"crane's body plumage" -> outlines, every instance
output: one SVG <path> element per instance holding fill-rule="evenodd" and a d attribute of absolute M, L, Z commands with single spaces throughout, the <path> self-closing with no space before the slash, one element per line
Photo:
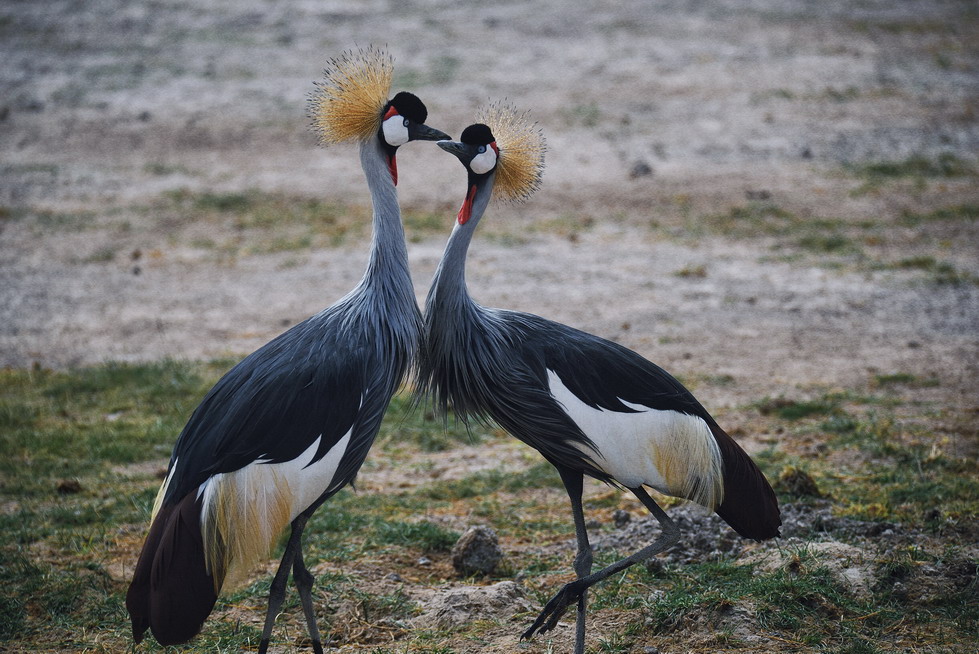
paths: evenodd
<path fill-rule="evenodd" d="M 451 408 L 460 418 L 496 423 L 537 450 L 558 469 L 571 499 L 578 549 L 574 567 L 579 579 L 566 585 L 546 606 L 524 637 L 552 629 L 571 603 L 578 602 L 575 654 L 583 654 L 585 641 L 585 598 L 588 587 L 673 545 L 679 536 L 675 525 L 644 489 L 648 486 L 668 495 L 692 500 L 715 511 L 741 535 L 758 540 L 777 536 L 781 522 L 774 492 L 756 465 L 682 384 L 661 368 L 616 343 L 531 314 L 482 307 L 470 298 L 465 279 L 465 262 L 472 236 L 493 194 L 496 178 L 527 180 L 507 188 L 516 196 L 536 189 L 543 157 L 543 138 L 505 106 L 487 114 L 492 127 L 477 123 L 464 130 L 460 142 L 440 142 L 440 146 L 460 159 L 468 171 L 467 193 L 426 300 L 424 329 L 417 364 L 418 391 L 430 397 L 445 416 Z M 660 539 L 641 550 L 594 573 L 581 500 L 583 474 L 631 490 L 664 526 Z M 507 148 L 513 135 L 519 148 Z"/>
<path fill-rule="evenodd" d="M 197 634 L 222 589 L 234 583 L 270 552 L 284 528 L 292 524 L 292 534 L 272 585 L 260 653 L 267 649 L 272 625 L 283 597 L 291 566 L 315 651 L 322 652 L 310 591 L 312 579 L 302 560 L 301 537 L 307 519 L 323 502 L 355 478 L 375 438 L 389 402 L 405 378 L 417 347 L 422 322 L 410 277 L 404 235 L 396 191 L 395 150 L 407 140 L 444 138 L 444 134 L 422 124 L 428 112 L 418 98 L 401 92 L 385 105 L 390 79 L 390 60 L 382 51 L 370 50 L 339 59 L 314 99 L 318 129 L 335 142 L 352 133 L 360 140 L 360 158 L 373 204 L 373 237 L 367 269 L 359 284 L 335 304 L 295 326 L 243 359 L 218 381 L 191 416 L 174 447 L 166 477 L 155 503 L 151 525 L 126 598 L 137 643 L 149 627 L 162 645 L 185 642 Z M 383 140 L 382 119 L 398 122 L 405 136 L 394 145 Z M 363 110 L 353 121 L 348 114 L 352 97 Z M 339 123 L 344 131 L 330 129 Z"/>
<path fill-rule="evenodd" d="M 668 495 L 689 499 L 718 512 L 740 533 L 751 538 L 772 537 L 771 515 L 739 503 L 745 492 L 758 492 L 769 498 L 770 491 L 756 467 L 689 391 L 665 370 L 619 344 L 532 314 L 482 307 L 469 296 L 461 270 L 472 229 L 457 225 L 446 249 L 444 264 L 437 273 L 426 305 L 422 349 L 418 359 L 420 392 L 430 395 L 444 414 L 451 408 L 462 418 L 494 422 L 539 451 L 554 466 L 576 470 L 600 480 L 630 488 L 646 485 Z"/>

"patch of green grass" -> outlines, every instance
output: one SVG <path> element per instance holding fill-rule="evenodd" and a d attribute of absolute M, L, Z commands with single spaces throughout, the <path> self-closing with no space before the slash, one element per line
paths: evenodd
<path fill-rule="evenodd" d="M 822 430 L 834 435 L 829 442 L 831 448 L 855 453 L 844 458 L 845 464 L 825 470 L 822 478 L 828 491 L 837 498 L 843 513 L 870 520 L 893 520 L 926 527 L 939 525 L 935 519 L 945 515 L 955 520 L 974 520 L 979 514 L 979 476 L 969 459 L 948 455 L 938 444 L 937 439 L 924 427 L 902 423 L 890 415 L 871 411 L 862 416 L 838 414 L 821 424 Z M 874 461 L 874 466 L 864 467 L 867 459 Z"/>
<path fill-rule="evenodd" d="M 912 625 L 919 630 L 931 628 L 936 621 L 943 623 L 950 646 L 949 653 L 955 649 L 954 643 L 966 637 L 974 623 L 969 622 L 960 591 L 951 607 L 933 606 L 913 611 L 884 591 L 865 597 L 853 593 L 824 563 L 822 559 L 803 549 L 788 558 L 786 565 L 770 571 L 726 561 L 680 566 L 652 575 L 648 571 L 634 573 L 632 583 L 658 589 L 654 594 L 632 591 L 625 594 L 635 598 L 633 610 L 640 609 L 647 616 L 646 623 L 653 633 L 673 634 L 707 624 L 723 632 L 726 621 L 739 608 L 748 610 L 756 632 L 778 635 L 781 640 L 827 652 L 889 652 L 890 634 L 896 629 Z"/>
<path fill-rule="evenodd" d="M 844 102 L 857 99 L 862 95 L 860 89 L 854 86 L 849 86 L 845 88 L 829 87 L 825 88 L 822 95 L 827 99 L 837 102 Z"/>
<path fill-rule="evenodd" d="M 44 496 L 51 493 L 57 480 L 94 474 L 107 465 L 125 464 L 168 456 L 170 446 L 195 405 L 208 387 L 195 366 L 170 361 L 144 365 L 113 364 L 67 372 L 0 369 L 0 472 L 7 480 L 4 485 L 5 491 L 32 496 Z"/>
<path fill-rule="evenodd" d="M 945 207 L 922 213 L 904 210 L 900 216 L 899 223 L 909 226 L 916 226 L 928 223 L 942 221 L 974 221 L 979 219 L 979 205 L 971 204 L 963 204 Z"/>
<path fill-rule="evenodd" d="M 940 380 L 934 377 L 922 378 L 910 373 L 900 372 L 886 374 L 878 374 L 874 376 L 872 384 L 879 387 L 900 386 L 906 386 L 919 388 L 940 386 Z"/>
<path fill-rule="evenodd" d="M 94 252 L 83 259 L 82 260 L 83 263 L 107 263 L 113 261 L 116 255 L 116 249 L 110 246 L 106 246 L 98 249 Z"/>
<path fill-rule="evenodd" d="M 25 212 L 26 219 L 35 231 L 42 234 L 58 232 L 77 232 L 89 229 L 93 224 L 96 217 L 96 213 L 89 211 L 66 212 L 44 211 L 29 211 Z"/>
<path fill-rule="evenodd" d="M 190 175 L 192 172 L 182 165 L 173 165 L 160 162 L 153 162 L 145 165 L 143 170 L 147 173 L 156 176 L 168 176 L 178 174 Z"/>
<path fill-rule="evenodd" d="M 858 164 L 851 164 L 848 168 L 852 174 L 870 180 L 910 178 L 916 177 L 933 178 L 950 178 L 976 175 L 976 168 L 971 164 L 950 153 L 943 153 L 934 158 L 927 157 L 923 155 L 913 155 L 903 160 L 891 161 L 866 162 Z"/>
<path fill-rule="evenodd" d="M 920 270 L 927 273 L 931 282 L 938 284 L 958 285 L 969 284 L 979 284 L 979 277 L 970 273 L 959 270 L 951 263 L 939 261 L 930 255 L 919 255 L 902 259 L 889 265 L 885 264 L 877 267 L 888 267 L 906 270 Z"/>
<path fill-rule="evenodd" d="M 453 56 L 440 55 L 434 58 L 430 63 L 429 78 L 434 85 L 445 85 L 451 83 L 455 78 L 461 63 L 459 59 Z"/>
<path fill-rule="evenodd" d="M 595 218 L 590 215 L 571 212 L 564 212 L 554 217 L 537 221 L 531 225 L 530 230 L 535 233 L 542 233 L 555 234 L 566 237 L 574 237 L 578 234 L 592 230 L 595 225 Z"/>
<path fill-rule="evenodd" d="M 692 266 L 691 265 L 675 271 L 671 273 L 675 276 L 683 278 L 705 278 L 707 275 L 707 270 L 705 265 Z"/>
<path fill-rule="evenodd" d="M 943 153 L 935 157 L 929 157 L 921 154 L 913 155 L 903 160 L 865 162 L 849 164 L 844 168 L 855 177 L 863 180 L 863 184 L 851 193 L 858 196 L 877 190 L 885 183 L 893 181 L 911 181 L 921 189 L 925 188 L 927 180 L 973 177 L 979 173 L 973 164 L 950 153 Z"/>
<path fill-rule="evenodd" d="M 579 125 L 585 127 L 593 127 L 597 126 L 602 116 L 602 111 L 595 103 L 575 105 L 561 111 L 569 125 Z"/>
<path fill-rule="evenodd" d="M 165 460 L 180 428 L 207 389 L 234 361 L 203 363 L 109 364 L 71 371 L 0 370 L 0 582 L 10 591 L 0 595 L 0 646 L 16 651 L 121 651 L 132 645 L 124 603 L 125 583 L 106 571 L 131 565 L 159 482 L 154 469 Z M 446 553 L 458 536 L 435 516 L 447 515 L 486 523 L 496 529 L 507 557 L 496 578 L 520 577 L 545 601 L 555 590 L 554 576 L 568 578 L 573 552 L 547 545 L 574 540 L 566 494 L 553 466 L 543 461 L 522 471 L 487 470 L 452 481 L 423 481 L 403 489 L 394 484 L 380 490 L 341 490 L 313 515 L 304 536 L 306 561 L 317 577 L 314 595 L 318 607 L 354 607 L 358 627 L 349 633 L 327 617 L 319 625 L 343 646 L 369 622 L 385 623 L 397 639 L 387 651 L 463 651 L 485 633 L 485 622 L 453 630 L 408 629 L 400 623 L 414 614 L 413 590 L 445 584 Z M 938 625 L 945 643 L 959 643 L 978 623 L 973 581 L 931 600 L 927 606 L 911 604 L 893 583 L 874 586 L 871 597 L 856 596 L 812 556 L 800 551 L 797 562 L 774 571 L 726 561 L 651 569 L 638 565 L 594 587 L 592 608 L 618 627 L 605 631 L 594 647 L 626 652 L 651 633 L 670 634 L 682 629 L 708 629 L 716 649 L 740 646 L 727 618 L 743 606 L 753 629 L 823 651 L 861 651 L 863 640 L 887 651 L 892 632 L 917 634 Z M 900 522 L 905 530 L 920 526 L 939 534 L 950 550 L 971 546 L 956 535 L 979 518 L 979 476 L 971 459 L 957 455 L 932 429 L 934 415 L 883 390 L 878 396 L 838 390 L 803 401 L 772 401 L 769 414 L 751 419 L 780 425 L 786 434 L 754 458 L 772 480 L 788 464 L 812 474 L 839 515 Z M 254 650 L 271 577 L 262 573 L 255 583 L 219 598 L 217 610 L 191 647 L 216 651 Z M 402 447 L 416 457 L 470 442 L 464 429 L 447 436 L 442 422 L 416 408 L 408 396 L 397 396 L 382 428 L 382 455 L 396 460 Z M 302 612 L 291 589 L 273 635 L 277 642 L 304 632 Z M 887 577 L 912 579 L 923 562 L 937 563 L 936 555 L 909 552 L 888 564 Z M 825 440 L 824 456 L 805 458 L 786 449 L 786 442 L 816 435 Z M 871 389 L 925 381 L 900 371 L 867 379 Z M 613 492 L 586 500 L 587 511 L 610 512 L 622 498 Z M 430 553 L 434 564 L 427 568 L 410 567 L 419 553 Z M 377 581 L 393 570 L 405 578 L 392 587 Z M 620 554 L 596 551 L 596 566 L 606 565 Z M 430 450 L 425 432 L 440 433 L 438 446 Z M 140 650 L 166 652 L 150 639 Z M 479 438 L 498 438 L 493 430 L 481 429 Z M 946 556 L 962 561 L 961 551 Z"/>
<path fill-rule="evenodd" d="M 417 612 L 415 602 L 400 588 L 391 593 L 385 594 L 374 594 L 353 588 L 351 594 L 357 606 L 359 615 L 366 622 L 376 622 L 382 620 L 405 620 L 411 617 Z"/>
<path fill-rule="evenodd" d="M 485 427 L 475 424 L 467 426 L 451 416 L 445 420 L 438 418 L 430 408 L 418 405 L 414 398 L 407 395 L 397 395 L 392 400 L 384 419 L 378 439 L 380 446 L 391 451 L 409 444 L 425 452 L 435 452 L 444 451 L 461 444 L 475 445 L 486 441 L 491 436 Z"/>
<path fill-rule="evenodd" d="M 818 399 L 797 401 L 780 398 L 766 398 L 757 405 L 760 412 L 764 415 L 773 415 L 784 420 L 794 421 L 813 416 L 829 415 L 837 411 L 839 404 L 828 397 Z"/>
<path fill-rule="evenodd" d="M 358 238 L 368 233 L 371 220 L 370 215 L 365 209 L 344 206 L 307 197 L 257 191 L 225 193 L 197 192 L 183 189 L 164 193 L 158 205 L 149 209 L 163 220 L 181 225 L 188 225 L 204 222 L 226 222 L 230 219 L 232 227 L 243 240 L 242 245 L 245 251 L 254 254 L 263 254 L 316 247 L 340 245 L 350 238 Z"/>
<path fill-rule="evenodd" d="M 802 225 L 802 221 L 797 215 L 774 204 L 758 202 L 740 206 L 733 206 L 725 213 L 711 214 L 700 219 L 696 222 L 706 227 L 711 231 L 723 235 L 741 237 L 748 237 L 764 235 L 782 235 Z"/>
<path fill-rule="evenodd" d="M 429 236 L 436 235 L 447 235 L 451 229 L 453 223 L 451 214 L 443 212 L 430 212 L 406 209 L 402 217 L 406 235 L 409 241 L 418 242 Z"/>
<path fill-rule="evenodd" d="M 839 254 L 851 252 L 858 252 L 859 250 L 852 240 L 843 234 L 837 233 L 832 233 L 824 234 L 810 234 L 797 239 L 796 244 L 799 248 L 817 253 L 832 254 Z"/>
<path fill-rule="evenodd" d="M 392 521 L 379 523 L 376 527 L 374 542 L 378 544 L 383 544 L 417 548 L 427 553 L 432 552 L 444 552 L 449 551 L 459 538 L 460 534 L 434 523 L 424 521 L 420 522 L 407 522 Z"/>
<path fill-rule="evenodd" d="M 440 500 L 452 500 L 488 496 L 500 491 L 512 493 L 529 488 L 563 488 L 563 484 L 555 468 L 547 462 L 541 462 L 521 472 L 511 473 L 496 469 L 475 473 L 459 480 L 438 482 L 428 485 L 418 492 L 425 497 Z"/>

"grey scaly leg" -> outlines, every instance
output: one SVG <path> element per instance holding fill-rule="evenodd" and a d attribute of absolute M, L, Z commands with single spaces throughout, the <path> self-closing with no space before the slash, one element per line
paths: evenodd
<path fill-rule="evenodd" d="M 570 500 L 575 528 L 577 545 L 577 551 L 574 563 L 574 569 L 579 580 L 591 573 L 593 558 L 593 551 L 589 542 L 582 505 L 583 475 L 577 471 L 565 469 L 558 469 Z M 576 634 L 574 654 L 584 654 L 586 625 L 587 589 L 581 593 L 578 602 L 576 625 Z"/>
<path fill-rule="evenodd" d="M 299 593 L 313 649 L 315 654 L 323 654 L 323 649 L 317 623 L 311 595 L 311 591 L 314 581 L 314 577 L 305 566 L 301 547 L 296 554 L 293 566 L 293 578 Z"/>
<path fill-rule="evenodd" d="M 301 535 L 309 516 L 300 515 L 293 521 L 291 534 L 286 546 L 282 559 L 270 587 L 267 613 L 258 654 L 266 654 L 268 648 L 275 619 L 278 614 L 284 599 L 287 579 L 297 551 L 301 549 Z"/>
<path fill-rule="evenodd" d="M 644 561 L 674 545 L 679 537 L 679 531 L 675 524 L 669 517 L 652 499 L 642 487 L 629 488 L 657 519 L 662 528 L 662 533 L 654 542 L 631 555 L 611 564 L 599 571 L 567 584 L 549 601 L 535 622 L 523 637 L 530 638 L 536 633 L 543 633 L 554 628 L 560 618 L 566 611 L 571 602 L 580 599 L 588 588 L 633 565 Z"/>

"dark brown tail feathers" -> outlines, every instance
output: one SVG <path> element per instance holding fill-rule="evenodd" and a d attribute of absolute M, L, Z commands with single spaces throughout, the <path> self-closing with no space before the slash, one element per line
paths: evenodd
<path fill-rule="evenodd" d="M 725 432 L 712 420 L 709 425 L 720 449 L 723 463 L 724 499 L 715 512 L 743 537 L 760 540 L 778 537 L 781 521 L 777 498 L 771 486 L 761 471 L 742 448 Z"/>
<path fill-rule="evenodd" d="M 140 555 L 127 596 L 126 603 L 132 622 L 134 640 L 140 643 L 148 627 L 161 645 L 172 645 L 189 641 L 198 633 L 217 599 L 212 576 L 206 572 L 200 525 L 200 503 L 196 500 L 195 493 L 190 493 L 175 506 L 161 507 L 152 525 Z"/>

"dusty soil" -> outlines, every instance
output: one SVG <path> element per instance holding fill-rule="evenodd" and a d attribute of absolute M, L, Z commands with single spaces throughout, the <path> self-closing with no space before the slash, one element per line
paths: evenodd
<path fill-rule="evenodd" d="M 732 374 L 747 393 L 791 391 L 793 386 L 847 384 L 866 377 L 868 369 L 940 374 L 946 391 L 966 390 L 976 376 L 978 290 L 975 285 L 935 287 L 896 273 L 873 274 L 765 260 L 768 242 L 711 236 L 677 241 L 645 228 L 652 221 L 671 226 L 682 211 L 694 217 L 746 204 L 746 193 L 806 215 L 856 221 L 976 200 L 975 178 L 852 196 L 859 182 L 841 173 L 843 164 L 951 154 L 974 163 L 979 146 L 976 16 L 962 3 L 804 3 L 772 1 L 748 3 L 600 3 L 586 11 L 570 11 L 564 2 L 513 3 L 497 7 L 450 3 L 289 3 L 237 2 L 195 7 L 178 3 L 14 3 L 3 11 L 0 203 L 10 208 L 93 213 L 91 228 L 40 230 L 28 220 L 4 219 L 0 251 L 0 364 L 62 366 L 112 360 L 245 354 L 293 323 L 334 301 L 360 277 L 366 243 L 306 253 L 297 266 L 288 254 L 246 257 L 222 266 L 167 236 L 167 227 L 132 209 L 173 188 L 227 192 L 256 188 L 358 204 L 368 201 L 353 148 L 318 149 L 306 123 L 304 99 L 326 59 L 355 44 L 386 43 L 396 58 L 398 86 L 417 91 L 430 106 L 430 123 L 457 134 L 480 103 L 503 96 L 534 114 L 550 142 L 545 186 L 530 203 L 492 215 L 518 234 L 530 220 L 589 215 L 596 225 L 580 234 L 534 233 L 516 243 L 477 242 L 469 276 L 474 293 L 486 304 L 530 310 L 620 340 L 674 370 Z M 445 211 L 446 233 L 461 194 L 462 169 L 435 148 L 417 143 L 402 152 L 400 195 L 408 208 Z M 428 235 L 410 248 L 418 295 L 423 296 L 445 237 Z M 939 246 L 939 256 L 974 274 L 979 268 L 972 228 Z M 899 234 L 886 245 L 890 258 L 921 253 L 914 236 Z M 706 277 L 680 278 L 671 272 L 705 265 Z M 151 252 L 134 276 L 130 251 Z M 653 174 L 630 177 L 639 161 Z M 129 230 L 111 229 L 112 220 L 128 222 Z"/>
<path fill-rule="evenodd" d="M 926 232 L 897 224 L 902 214 L 979 203 L 976 176 L 886 180 L 870 190 L 848 165 L 950 156 L 975 170 L 979 143 L 979 19 L 970 3 L 954 1 L 868 2 L 596 2 L 586 7 L 556 0 L 530 3 L 386 2 L 80 2 L 5 3 L 0 20 L 0 366 L 75 366 L 110 360 L 241 356 L 340 297 L 360 278 L 367 244 L 361 237 L 335 247 L 219 258 L 195 246 L 190 227 L 154 219 L 153 203 L 167 191 L 231 193 L 256 189 L 362 207 L 368 200 L 353 147 L 318 148 L 305 118 L 305 99 L 327 58 L 355 45 L 386 44 L 396 59 L 396 86 L 417 92 L 429 106 L 430 124 L 457 135 L 482 102 L 503 97 L 534 114 L 549 140 L 548 165 L 542 190 L 526 204 L 492 210 L 505 236 L 477 240 L 467 275 L 474 295 L 484 304 L 529 310 L 623 342 L 684 378 L 727 374 L 737 383 L 709 386 L 700 399 L 715 412 L 780 395 L 795 397 L 867 383 L 875 374 L 908 373 L 940 383 L 911 391 L 974 422 L 979 345 L 979 233 L 974 219 Z M 861 248 L 875 266 L 814 256 L 787 257 L 769 234 L 738 236 L 694 228 L 700 219 L 763 201 L 802 217 L 882 226 Z M 462 193 L 463 171 L 454 160 L 427 144 L 412 144 L 399 154 L 401 203 L 411 210 L 444 213 L 446 235 Z M 423 298 L 446 236 L 427 231 L 411 239 L 410 256 L 419 300 Z M 896 262 L 925 255 L 951 264 L 967 281 L 942 285 Z"/>

